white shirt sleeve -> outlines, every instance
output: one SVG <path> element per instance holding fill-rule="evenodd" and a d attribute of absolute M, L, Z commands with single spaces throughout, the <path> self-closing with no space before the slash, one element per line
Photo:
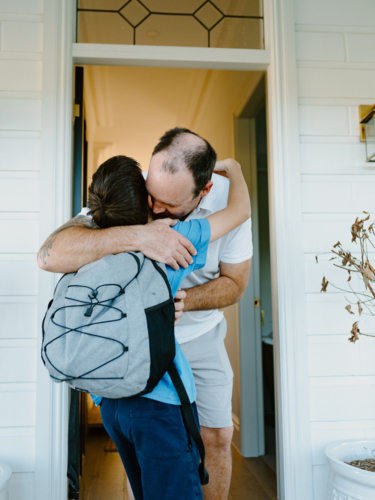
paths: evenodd
<path fill-rule="evenodd" d="M 229 234 L 225 247 L 220 256 L 220 261 L 225 263 L 234 264 L 243 262 L 251 258 L 253 254 L 252 231 L 251 217 L 248 220 Z"/>
<path fill-rule="evenodd" d="M 86 217 L 92 218 L 92 216 L 90 215 L 88 215 L 88 213 L 90 210 L 91 209 L 87 207 L 83 207 L 81 211 L 78 215 L 88 216 Z"/>

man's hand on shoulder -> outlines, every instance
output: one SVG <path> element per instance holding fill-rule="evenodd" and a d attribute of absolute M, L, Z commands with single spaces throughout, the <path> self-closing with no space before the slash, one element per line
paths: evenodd
<path fill-rule="evenodd" d="M 185 268 L 193 262 L 192 255 L 196 255 L 196 250 L 190 241 L 172 228 L 178 221 L 174 220 L 168 218 L 151 222 L 143 226 L 137 226 L 137 241 L 136 245 L 139 250 L 149 258 L 167 264 L 175 270 L 179 270 L 179 266 Z"/>

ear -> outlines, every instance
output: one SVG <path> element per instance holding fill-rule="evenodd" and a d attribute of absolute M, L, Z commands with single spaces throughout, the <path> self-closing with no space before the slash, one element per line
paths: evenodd
<path fill-rule="evenodd" d="M 153 210 L 152 209 L 153 205 L 152 198 L 150 194 L 148 194 L 148 205 L 149 209 Z"/>
<path fill-rule="evenodd" d="M 148 222 L 152 222 L 153 220 L 153 214 L 152 209 L 149 208 L 148 211 Z"/>
<path fill-rule="evenodd" d="M 214 182 L 210 181 L 204 186 L 205 187 L 201 190 L 200 195 L 203 197 L 207 196 L 211 190 Z"/>

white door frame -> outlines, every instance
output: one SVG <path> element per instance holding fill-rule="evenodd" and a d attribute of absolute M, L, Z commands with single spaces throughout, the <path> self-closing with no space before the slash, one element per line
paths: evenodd
<path fill-rule="evenodd" d="M 192 48 L 121 46 L 82 46 L 74 44 L 75 22 L 75 3 L 71 0 L 44 0 L 41 187 L 40 232 L 41 243 L 57 227 L 70 218 L 72 189 L 72 71 L 74 63 L 183 67 L 219 69 L 267 70 L 266 90 L 268 115 L 270 218 L 276 386 L 279 500 L 312 500 L 313 492 L 308 387 L 304 276 L 302 241 L 299 230 L 302 224 L 298 131 L 298 119 L 293 0 L 264 0 L 266 51 Z M 51 383 L 40 361 L 37 370 L 35 497 L 39 500 L 68 500 L 66 475 L 67 453 L 68 393 L 66 386 Z M 39 275 L 38 306 L 40 325 L 57 277 L 41 271 Z"/>

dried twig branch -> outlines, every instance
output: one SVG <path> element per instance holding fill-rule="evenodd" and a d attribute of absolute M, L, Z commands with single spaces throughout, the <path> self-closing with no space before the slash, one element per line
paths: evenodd
<path fill-rule="evenodd" d="M 375 244 L 371 239 L 370 234 L 375 236 L 374 223 L 369 224 L 366 228 L 366 223 L 370 220 L 370 216 L 367 212 L 363 212 L 368 216 L 362 219 L 357 217 L 350 230 L 352 238 L 351 242 L 359 245 L 359 254 L 360 258 L 358 258 L 349 251 L 344 249 L 339 240 L 330 251 L 336 256 L 329 260 L 340 259 L 342 265 L 334 263 L 334 266 L 347 272 L 349 276 L 347 282 L 350 289 L 344 289 L 331 283 L 323 277 L 321 292 L 326 292 L 329 285 L 340 291 L 352 294 L 356 299 L 355 303 L 345 297 L 348 304 L 345 308 L 350 314 L 356 314 L 351 310 L 351 305 L 357 305 L 358 315 L 368 315 L 375 316 L 375 290 L 371 283 L 375 282 L 375 267 L 371 265 L 369 256 L 368 245 L 375 249 Z M 365 292 L 355 291 L 352 286 L 351 279 L 352 273 L 356 273 L 360 274 L 365 288 Z M 354 343 L 363 335 L 370 337 L 375 337 L 375 335 L 360 332 L 358 325 L 358 320 L 352 326 L 350 341 Z M 318 262 L 317 256 L 316 261 Z"/>

